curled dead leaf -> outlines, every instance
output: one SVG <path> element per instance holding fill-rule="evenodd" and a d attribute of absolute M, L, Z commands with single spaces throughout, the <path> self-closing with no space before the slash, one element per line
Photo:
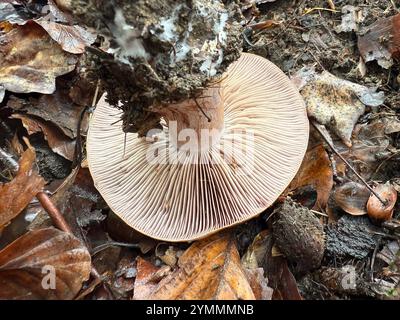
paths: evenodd
<path fill-rule="evenodd" d="M 387 201 L 385 205 L 381 203 L 375 195 L 371 194 L 369 199 L 367 203 L 367 207 L 368 215 L 373 220 L 380 222 L 388 220 L 392 217 L 393 213 L 393 209 L 395 204 L 397 200 L 397 192 L 393 186 L 389 182 L 384 184 L 378 184 L 373 190 L 381 197 L 383 201 Z"/>
<path fill-rule="evenodd" d="M 234 240 L 230 234 L 218 234 L 203 240 L 196 242 L 189 247 L 178 260 L 178 267 L 176 270 L 165 277 L 159 282 L 149 281 L 148 286 L 147 295 L 142 295 L 135 284 L 135 299 L 145 299 L 164 300 L 181 299 L 185 300 L 198 299 L 224 300 L 228 299 L 233 300 L 251 300 L 256 299 L 240 262 L 240 258 Z M 138 276 L 136 281 L 140 281 L 143 277 L 141 273 L 152 273 L 151 268 L 147 265 L 145 271 L 138 265 Z"/>
<path fill-rule="evenodd" d="M 4 226 L 19 214 L 30 202 L 37 193 L 43 189 L 45 182 L 43 178 L 39 176 L 37 172 L 33 169 L 35 158 L 35 152 L 31 149 L 27 149 L 22 155 L 19 164 L 19 169 L 15 178 L 11 182 L 0 185 L 0 228 Z"/>
<path fill-rule="evenodd" d="M 73 161 L 75 149 L 75 141 L 64 135 L 62 131 L 55 125 L 49 121 L 45 121 L 37 117 L 27 115 L 19 114 L 13 114 L 10 118 L 20 119 L 30 135 L 39 132 L 43 132 L 44 136 L 48 143 L 51 149 L 56 153 L 71 161 Z"/>
<path fill-rule="evenodd" d="M 24 235 L 0 251 L 0 299 L 73 299 L 81 288 L 84 281 L 88 280 L 91 268 L 91 257 L 85 246 L 75 237 L 71 234 L 60 231 L 54 228 L 48 228 L 28 232 Z"/>
<path fill-rule="evenodd" d="M 7 90 L 18 93 L 24 93 L 37 92 L 47 94 L 52 94 L 55 90 L 55 78 L 74 70 L 77 61 L 77 57 L 69 53 L 64 52 L 60 46 L 52 40 L 46 32 L 38 25 L 32 22 L 29 22 L 22 26 L 17 26 L 7 33 L 0 36 L 0 63 L 0 84 Z"/>
<path fill-rule="evenodd" d="M 363 185 L 358 183 L 352 182 L 347 182 L 336 189 L 334 194 L 334 198 L 337 205 L 343 210 L 348 213 L 352 215 L 363 215 L 367 214 L 366 206 L 368 199 L 370 195 L 370 191 Z"/>
<path fill-rule="evenodd" d="M 361 55 L 366 62 L 376 60 L 381 67 L 388 69 L 393 65 L 393 58 L 397 58 L 400 57 L 400 14 L 396 14 L 398 15 L 378 20 L 376 22 L 362 30 L 362 34 L 358 39 L 358 47 Z"/>

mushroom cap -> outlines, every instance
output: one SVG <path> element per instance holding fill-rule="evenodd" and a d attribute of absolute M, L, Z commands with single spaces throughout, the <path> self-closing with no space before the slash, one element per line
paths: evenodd
<path fill-rule="evenodd" d="M 309 125 L 303 100 L 295 87 L 283 72 L 271 62 L 257 55 L 245 53 L 228 68 L 221 86 L 221 95 L 224 102 L 224 127 L 219 141 L 207 150 L 189 154 L 184 151 L 169 148 L 165 143 L 168 138 L 168 127 L 164 124 L 163 131 L 156 135 L 156 139 L 139 138 L 135 133 L 123 133 L 121 121 L 121 111 L 107 104 L 104 95 L 99 102 L 90 123 L 87 141 L 88 161 L 95 185 L 112 210 L 129 225 L 140 232 L 154 238 L 166 241 L 188 241 L 204 237 L 224 228 L 246 221 L 260 214 L 274 202 L 289 184 L 299 169 L 307 147 L 309 131 Z M 155 151 L 157 156 L 155 163 L 147 156 Z M 181 161 L 176 162 L 168 161 L 171 154 Z"/>

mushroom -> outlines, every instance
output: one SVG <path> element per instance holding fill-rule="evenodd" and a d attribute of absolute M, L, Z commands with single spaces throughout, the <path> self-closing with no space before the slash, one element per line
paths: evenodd
<path fill-rule="evenodd" d="M 243 53 L 239 59 L 230 65 L 220 82 L 210 84 L 200 97 L 162 107 L 154 106 L 151 111 L 161 114 L 162 129 L 150 130 L 146 137 L 140 137 L 135 133 L 124 133 L 120 119 L 122 112 L 106 103 L 104 95 L 99 102 L 90 123 L 87 141 L 88 163 L 95 185 L 111 209 L 133 228 L 150 237 L 166 241 L 188 241 L 201 238 L 223 229 L 243 222 L 257 216 L 272 204 L 286 188 L 298 171 L 307 147 L 309 126 L 304 103 L 296 88 L 281 70 L 271 62 L 257 55 Z"/>

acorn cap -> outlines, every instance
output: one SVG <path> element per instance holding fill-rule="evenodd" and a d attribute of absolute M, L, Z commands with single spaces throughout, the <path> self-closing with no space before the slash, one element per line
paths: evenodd
<path fill-rule="evenodd" d="M 207 149 L 187 156 L 186 151 L 173 149 L 164 142 L 168 139 L 168 129 L 164 122 L 163 130 L 152 139 L 139 137 L 134 133 L 123 133 L 120 111 L 106 103 L 104 95 L 99 102 L 90 123 L 87 141 L 88 163 L 96 187 L 114 212 L 133 228 L 151 237 L 166 241 L 187 241 L 201 238 L 220 230 L 248 220 L 260 214 L 275 201 L 293 179 L 299 168 L 307 148 L 309 127 L 305 106 L 296 88 L 281 70 L 268 60 L 256 55 L 245 53 L 229 67 L 223 78 L 220 91 L 224 104 L 224 125 L 219 142 Z M 172 162 L 166 158 L 171 154 L 184 161 Z M 156 149 L 157 161 L 149 160 L 149 154 L 153 154 Z"/>

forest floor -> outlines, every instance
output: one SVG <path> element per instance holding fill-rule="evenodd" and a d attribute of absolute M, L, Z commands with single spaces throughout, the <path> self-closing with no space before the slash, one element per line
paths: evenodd
<path fill-rule="evenodd" d="M 94 42 L 93 35 L 75 26 L 63 30 L 59 23 L 34 22 L 42 14 L 43 2 L 31 7 L 18 6 L 18 15 L 7 1 L 0 1 L 0 58 L 5 57 L 0 63 L 0 280 L 5 285 L 0 288 L 0 298 L 115 299 L 224 299 L 400 299 L 400 205 L 396 201 L 400 183 L 400 2 L 396 0 L 266 0 L 245 0 L 240 2 L 247 22 L 243 29 L 243 50 L 265 57 L 281 68 L 298 88 L 304 99 L 312 125 L 308 149 L 299 173 L 276 203 L 257 218 L 206 239 L 188 243 L 169 243 L 153 240 L 133 230 L 111 211 L 94 186 L 85 157 L 85 140 L 89 115 L 87 107 L 92 106 L 96 88 L 78 76 L 75 69 L 85 46 Z M 45 187 L 47 197 L 63 215 L 74 236 L 55 229 L 38 193 Z M 35 281 L 50 262 L 57 269 L 57 289 L 50 291 Z M 371 194 L 366 184 L 374 189 L 385 202 L 383 207 Z M 51 0 L 51 13 L 62 20 L 63 15 Z M 73 41 L 56 36 L 62 32 L 69 32 Z M 11 65 L 18 70 L 17 81 L 11 74 Z"/>

